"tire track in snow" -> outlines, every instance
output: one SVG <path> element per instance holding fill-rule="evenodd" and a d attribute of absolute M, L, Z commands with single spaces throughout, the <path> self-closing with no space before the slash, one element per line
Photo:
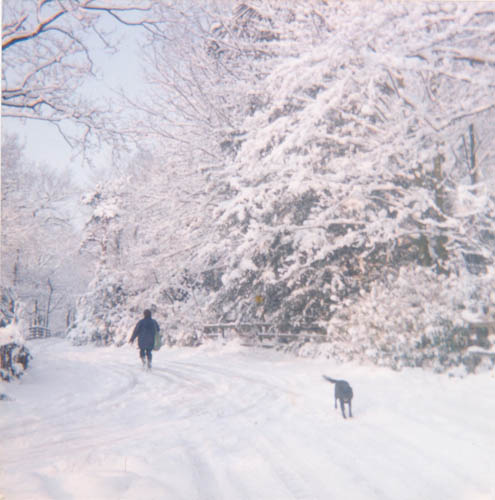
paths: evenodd
<path fill-rule="evenodd" d="M 216 380 L 223 377 L 230 381 L 236 391 L 248 394 L 247 388 L 255 386 L 257 396 L 247 404 L 241 403 L 235 399 L 231 399 L 227 402 L 231 407 L 228 413 L 222 416 L 229 419 L 233 418 L 237 420 L 240 427 L 253 429 L 254 433 L 252 442 L 244 444 L 249 447 L 245 452 L 256 457 L 256 461 L 263 463 L 266 470 L 271 470 L 273 476 L 277 478 L 282 488 L 284 499 L 305 500 L 315 500 L 315 491 L 308 485 L 309 481 L 300 474 L 296 467 L 287 464 L 287 455 L 280 450 L 283 440 L 276 443 L 262 430 L 263 424 L 253 427 L 253 421 L 246 415 L 253 414 L 256 409 L 257 413 L 266 412 L 270 405 L 274 406 L 282 400 L 289 406 L 289 400 L 295 393 L 280 385 L 269 382 L 265 379 L 243 370 L 239 371 L 225 368 L 194 363 L 186 363 L 180 362 L 181 370 L 193 371 L 203 378 L 208 373 L 213 374 Z M 229 430 L 216 429 L 215 437 L 216 441 L 228 440 Z M 206 469 L 205 460 L 195 459 L 202 467 Z M 220 498 L 219 496 L 212 495 L 204 498 Z M 237 484 L 237 489 L 243 489 L 242 484 Z"/>
<path fill-rule="evenodd" d="M 118 380 L 123 377 L 133 381 L 96 399 L 89 402 L 94 412 L 102 413 L 114 407 L 116 403 L 136 405 L 136 398 L 139 393 L 146 398 L 153 393 L 180 400 L 183 396 L 183 389 L 195 389 L 193 393 L 194 399 L 188 400 L 174 420 L 179 421 L 193 417 L 198 418 L 211 413 L 210 407 L 215 405 L 215 399 L 224 399 L 226 391 L 218 392 L 216 385 L 206 381 L 192 378 L 180 370 L 169 368 L 155 368 L 150 372 L 142 371 L 137 364 L 130 363 L 112 362 L 105 366 L 99 365 L 98 369 L 104 372 L 103 377 Z M 94 436 L 94 432 L 99 430 L 98 418 L 87 418 L 87 405 L 75 405 L 68 408 L 54 409 L 49 415 L 50 427 L 55 428 L 62 426 L 72 417 L 76 421 L 83 415 L 83 423 L 71 423 L 62 436 L 55 440 L 51 437 L 46 438 L 30 449 L 30 455 L 34 457 L 44 455 L 47 448 L 51 448 L 53 453 L 64 454 L 69 449 L 74 452 L 93 449 L 102 446 L 132 440 L 138 440 L 148 435 L 148 429 L 134 430 L 131 436 L 126 432 L 127 428 L 118 426 L 108 431 L 102 436 Z M 170 407 L 166 409 L 168 420 L 161 425 L 155 425 L 155 431 L 169 428 L 171 417 Z M 29 434 L 29 428 L 9 437 L 14 439 L 20 436 L 26 438 Z M 196 399 L 198 394 L 207 395 L 208 399 Z M 34 423 L 30 426 L 36 431 L 40 423 Z M 157 387 L 156 379 L 166 381 Z M 169 399 L 169 405 L 173 405 L 175 401 Z M 81 444 L 81 436 L 85 436 L 83 444 Z M 22 458 L 21 452 L 17 458 Z"/>
<path fill-rule="evenodd" d="M 341 428 L 339 424 L 329 426 L 329 436 L 318 435 L 313 444 L 317 451 L 324 441 L 328 449 L 338 451 L 338 464 L 332 464 L 330 455 L 323 455 L 318 451 L 313 454 L 321 461 L 328 461 L 337 476 L 347 478 L 343 483 L 348 483 L 347 490 L 358 485 L 355 498 L 395 499 L 397 494 L 386 494 L 387 490 L 396 491 L 405 498 L 413 499 L 426 495 L 433 487 L 436 491 L 443 490 L 446 495 L 453 485 L 463 486 L 471 484 L 475 489 L 476 483 L 470 475 L 464 472 L 462 466 L 453 469 L 448 450 L 435 455 L 435 472 L 424 466 L 425 449 L 416 443 L 414 437 L 410 439 L 385 427 L 374 427 L 363 420 L 348 423 L 346 432 L 350 425 L 359 423 L 358 432 L 362 440 L 350 439 L 339 439 L 331 435 L 333 430 Z M 297 448 L 308 436 L 298 436 L 292 448 L 285 446 L 286 437 L 280 435 L 277 443 L 272 440 L 272 435 L 265 435 L 258 440 L 259 454 L 265 457 L 272 457 L 268 461 L 295 498 L 311 498 L 311 492 L 306 492 L 304 478 L 299 471 L 306 471 L 306 477 L 312 478 L 310 470 L 297 460 Z M 226 377 L 243 381 L 247 384 L 253 383 L 277 389 L 279 399 L 282 393 L 288 397 L 301 395 L 290 388 L 279 381 L 275 384 L 258 378 L 251 373 L 246 373 L 243 369 L 239 371 L 195 363 L 180 363 L 188 370 L 204 376 L 205 370 L 216 374 L 219 378 Z M 360 441 L 377 450 L 385 449 L 388 454 L 379 454 L 375 456 L 360 458 L 356 451 L 359 447 Z M 389 478 L 386 483 L 381 486 L 374 481 L 373 471 L 375 466 L 380 467 Z M 412 413 L 403 423 L 405 428 L 418 425 Z M 292 461 L 299 465 L 294 468 L 281 465 L 285 456 L 290 456 Z M 268 412 L 262 397 L 259 400 L 258 408 L 260 414 Z M 250 408 L 238 409 L 230 414 L 241 416 Z M 409 487 L 404 494 L 404 477 L 409 478 Z M 404 416 L 397 412 L 389 417 L 399 419 Z M 340 412 L 328 417 L 329 422 L 336 416 L 340 419 Z M 360 496 L 358 491 L 367 491 L 365 495 Z M 270 396 L 267 403 L 273 403 Z M 373 437 L 381 436 L 380 440 Z M 298 476 L 302 481 L 295 480 Z"/>
<path fill-rule="evenodd" d="M 98 430 L 97 415 L 104 414 L 126 395 L 130 393 L 138 384 L 136 376 L 127 372 L 117 365 L 103 368 L 107 377 L 110 372 L 117 377 L 119 381 L 123 378 L 126 382 L 117 388 L 95 399 L 91 399 L 84 404 L 71 405 L 67 407 L 63 404 L 53 407 L 37 421 L 20 422 L 18 431 L 12 431 L 12 427 L 4 426 L 2 433 L 2 439 L 5 444 L 15 450 L 8 463 L 15 463 L 23 459 L 27 450 L 30 459 L 35 459 L 46 455 L 49 449 L 51 457 L 65 455 L 68 450 L 79 451 L 85 449 L 91 449 L 102 444 L 118 442 L 122 436 L 120 430 L 110 430 L 99 438 L 94 438 L 94 432 Z M 24 446 L 29 441 L 29 449 Z"/>
<path fill-rule="evenodd" d="M 68 449 L 77 452 L 146 436 L 147 430 L 134 431 L 131 438 L 125 428 L 117 426 L 105 431 L 104 435 L 97 434 L 100 429 L 101 421 L 107 419 L 107 413 L 119 406 L 134 405 L 137 391 L 146 394 L 146 387 L 151 374 L 143 372 L 135 364 L 115 361 L 93 365 L 93 369 L 97 375 L 96 379 L 110 381 L 109 390 L 102 393 L 100 386 L 94 393 L 87 392 L 83 403 L 65 405 L 66 393 L 56 399 L 48 410 L 44 409 L 42 416 L 33 421 L 30 417 L 20 420 L 14 429 L 9 425 L 0 427 L 3 444 L 15 450 L 11 455 L 10 464 L 23 459 L 25 452 L 24 443 L 29 441 L 32 436 L 28 454 L 33 460 L 46 455 L 46 450 L 51 450 L 50 454 L 60 456 L 66 453 Z M 168 383 L 160 387 L 160 395 L 176 394 L 181 388 L 180 382 L 185 380 L 181 377 L 163 374 L 161 378 L 167 380 Z M 72 361 L 65 366 L 58 367 L 60 371 L 77 370 L 79 364 Z M 44 427 L 44 432 L 40 433 L 40 426 Z M 84 370 L 88 370 L 86 364 Z"/>
<path fill-rule="evenodd" d="M 237 427 L 253 428 L 253 421 L 245 415 L 264 410 L 271 405 L 276 404 L 281 398 L 286 399 L 286 392 L 280 387 L 243 372 L 194 363 L 179 362 L 172 365 L 179 376 L 186 374 L 195 373 L 194 384 L 206 384 L 218 389 L 205 400 L 200 400 L 193 407 L 193 411 L 189 408 L 182 418 L 203 416 L 213 418 L 218 422 L 213 438 L 203 435 L 195 441 L 188 441 L 183 444 L 198 481 L 202 494 L 199 498 L 209 499 L 228 498 L 222 491 L 229 489 L 237 493 L 244 492 L 240 498 L 258 498 L 255 494 L 251 495 L 249 485 L 241 478 L 234 479 L 231 473 L 229 480 L 225 478 L 219 484 L 214 475 L 221 476 L 223 465 L 218 463 L 218 455 L 222 456 L 223 452 L 215 454 L 217 463 L 210 463 L 205 450 L 217 448 L 232 439 L 230 426 L 223 426 L 222 421 L 227 420 L 231 426 L 233 421 L 237 422 Z M 278 478 L 278 482 L 283 486 L 284 498 L 299 500 L 314 499 L 314 495 L 307 489 L 305 481 L 291 468 L 284 466 L 285 458 L 264 438 L 260 438 L 259 429 L 256 433 L 256 443 L 248 443 L 244 453 L 254 458 L 256 462 L 264 464 L 263 469 L 272 471 L 272 475 Z M 227 397 L 233 393 L 243 395 L 242 402 L 235 398 Z M 196 412 L 198 407 L 204 410 L 200 413 Z M 218 398 L 223 399 L 223 404 L 219 403 Z M 216 408 L 213 412 L 208 407 Z M 224 388 L 220 393 L 218 387 Z M 265 441 L 263 447 L 260 440 Z"/>
<path fill-rule="evenodd" d="M 236 371 L 205 365 L 179 362 L 175 362 L 172 368 L 165 367 L 164 371 L 172 370 L 176 372 L 179 377 L 183 376 L 190 380 L 192 386 L 199 387 L 203 397 L 208 399 L 206 401 L 200 398 L 190 403 L 191 407 L 185 410 L 181 417 L 184 418 L 215 413 L 216 418 L 227 418 L 259 408 L 264 408 L 276 402 L 278 398 L 286 394 L 278 387 L 258 378 L 248 377 Z M 239 407 L 233 404 L 230 395 L 243 393 L 243 404 Z M 195 377 L 190 377 L 191 371 L 198 375 Z M 263 390 L 259 391 L 258 386 L 263 386 Z M 215 408 L 215 411 L 210 408 Z"/>
<path fill-rule="evenodd" d="M 109 373 L 116 381 L 118 379 L 112 376 L 117 372 L 119 376 L 118 381 L 123 381 L 120 386 L 107 392 L 102 396 L 100 392 L 94 399 L 91 398 L 83 404 L 79 403 L 65 405 L 58 401 L 59 406 L 52 406 L 49 411 L 43 413 L 43 420 L 51 422 L 55 426 L 59 423 L 70 419 L 86 411 L 89 407 L 96 408 L 110 406 L 116 401 L 121 399 L 123 395 L 131 391 L 137 386 L 137 379 L 135 375 L 123 369 L 117 364 L 113 367 L 106 367 L 101 369 L 106 373 L 107 378 Z M 11 425 L 0 426 L 0 434 L 8 433 L 10 438 L 14 438 L 23 437 L 30 432 L 37 429 L 40 424 L 39 418 L 34 422 L 31 417 L 25 419 L 17 422 L 18 431 L 13 433 Z"/>
<path fill-rule="evenodd" d="M 257 438 L 255 447 L 257 451 L 265 460 L 269 466 L 280 479 L 294 500 L 315 500 L 315 492 L 310 486 L 312 482 L 303 476 L 300 468 L 296 466 L 293 460 L 288 465 L 287 460 L 288 455 L 281 450 L 286 450 L 284 444 L 284 440 L 275 440 L 264 433 Z"/>

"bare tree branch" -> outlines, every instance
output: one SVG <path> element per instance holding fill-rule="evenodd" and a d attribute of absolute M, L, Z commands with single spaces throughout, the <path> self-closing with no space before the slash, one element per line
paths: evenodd
<path fill-rule="evenodd" d="M 158 0 L 146 3 L 136 0 L 124 6 L 114 5 L 110 2 L 89 0 L 33 0 L 31 11 L 25 11 L 30 2 L 11 4 L 10 10 L 4 12 L 2 47 L 3 70 L 2 79 L 2 112 L 5 117 L 33 120 L 42 120 L 55 125 L 66 141 L 81 152 L 92 146 L 98 146 L 101 140 L 114 142 L 120 134 L 121 142 L 125 143 L 124 132 L 117 129 L 119 110 L 106 105 L 104 110 L 100 97 L 81 99 L 81 88 L 86 79 L 95 77 L 93 53 L 95 34 L 107 50 L 118 50 L 110 32 L 106 33 L 99 20 L 105 17 L 126 29 L 136 29 L 156 33 L 162 30 L 160 17 L 156 15 L 154 7 L 159 4 Z"/>
<path fill-rule="evenodd" d="M 46 30 L 44 29 L 62 16 L 68 12 L 64 9 L 62 9 L 45 20 L 40 23 L 36 28 L 30 31 L 22 33 L 17 34 L 6 38 L 2 43 L 2 52 L 17 43 L 25 41 L 36 37 Z M 20 25 L 17 26 L 20 28 Z"/>

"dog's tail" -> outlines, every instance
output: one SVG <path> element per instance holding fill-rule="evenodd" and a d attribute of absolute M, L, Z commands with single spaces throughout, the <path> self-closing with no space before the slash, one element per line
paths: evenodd
<path fill-rule="evenodd" d="M 324 379 L 332 383 L 336 383 L 339 381 L 337 380 L 333 379 L 325 375 L 322 375 Z"/>

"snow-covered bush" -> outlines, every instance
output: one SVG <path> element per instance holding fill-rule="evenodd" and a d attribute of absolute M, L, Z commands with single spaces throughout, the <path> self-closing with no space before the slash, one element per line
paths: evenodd
<path fill-rule="evenodd" d="M 198 307 L 194 303 L 194 288 L 172 288 L 162 284 L 136 284 L 131 273 L 101 268 L 95 279 L 90 285 L 86 294 L 80 299 L 74 323 L 68 334 L 69 340 L 76 344 L 94 343 L 98 345 L 107 345 L 111 344 L 122 345 L 128 341 L 138 320 L 142 318 L 144 309 L 150 309 L 154 317 L 159 323 L 164 343 L 168 345 L 196 345 L 201 342 L 202 330 L 202 316 L 197 314 Z"/>
<path fill-rule="evenodd" d="M 14 296 L 11 291 L 2 287 L 0 290 L 1 295 L 0 302 L 0 379 L 7 381 L 21 376 L 28 366 L 31 356 L 24 344 L 24 339 L 22 331 L 22 322 L 20 322 L 16 313 L 16 301 Z"/>
<path fill-rule="evenodd" d="M 0 344 L 0 379 L 7 381 L 9 381 L 13 378 L 19 378 L 27 368 L 31 356 L 28 350 L 24 345 L 21 345 L 11 342 Z"/>
<path fill-rule="evenodd" d="M 338 359 L 367 361 L 399 369 L 403 367 L 426 367 L 440 372 L 455 366 L 464 365 L 471 372 L 481 360 L 472 356 L 469 348 L 473 346 L 486 349 L 495 347 L 492 338 L 479 334 L 473 326 L 482 318 L 495 324 L 495 274 L 491 273 L 481 278 L 477 278 L 467 273 L 460 276 L 446 276 L 424 268 L 403 267 L 397 275 L 391 275 L 388 281 L 374 284 L 372 289 L 346 308 L 339 311 L 328 323 L 327 344 L 304 344 L 293 346 L 293 350 L 303 355 L 330 355 Z"/>

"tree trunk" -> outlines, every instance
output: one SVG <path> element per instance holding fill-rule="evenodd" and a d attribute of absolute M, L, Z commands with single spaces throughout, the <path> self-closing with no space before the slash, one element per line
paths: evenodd
<path fill-rule="evenodd" d="M 471 179 L 472 184 L 476 184 L 478 181 L 478 170 L 476 160 L 476 146 L 474 129 L 474 125 L 470 123 L 469 128 L 469 143 L 470 147 L 469 156 L 469 172 Z"/>
<path fill-rule="evenodd" d="M 51 303 L 53 292 L 53 286 L 50 279 L 48 279 L 49 294 L 48 296 L 47 303 L 44 326 L 47 328 L 49 327 L 49 319 L 51 311 Z"/>

